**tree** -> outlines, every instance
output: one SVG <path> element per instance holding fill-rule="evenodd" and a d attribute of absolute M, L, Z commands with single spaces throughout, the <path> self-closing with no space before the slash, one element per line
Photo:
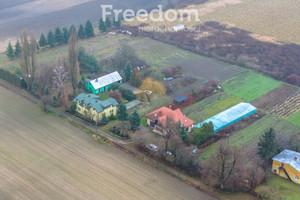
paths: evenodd
<path fill-rule="evenodd" d="M 20 37 L 21 39 L 21 50 L 20 67 L 22 72 L 22 76 L 27 85 L 27 89 L 30 91 L 32 88 L 34 83 L 35 77 L 36 68 L 37 56 L 36 57 L 37 51 L 37 43 L 33 33 L 31 33 L 29 41 L 26 30 L 23 30 Z"/>
<path fill-rule="evenodd" d="M 78 59 L 80 66 L 81 69 L 87 71 L 91 73 L 100 73 L 101 71 L 101 67 L 98 62 L 95 56 L 94 55 L 90 55 L 86 54 L 85 49 L 82 47 L 79 48 Z"/>
<path fill-rule="evenodd" d="M 60 28 L 58 26 L 55 30 L 55 40 L 58 45 L 62 45 L 63 43 L 63 35 Z"/>
<path fill-rule="evenodd" d="M 43 33 L 42 33 L 40 37 L 39 44 L 39 46 L 43 48 L 44 49 L 47 44 L 47 41 Z"/>
<path fill-rule="evenodd" d="M 122 103 L 121 103 L 118 110 L 117 115 L 118 120 L 125 121 L 128 119 L 128 115 L 126 106 Z"/>
<path fill-rule="evenodd" d="M 163 84 L 158 81 L 154 81 L 152 78 L 148 77 L 149 78 L 144 79 L 144 81 L 143 81 L 141 86 L 140 89 L 144 91 L 145 90 L 151 91 L 152 93 L 161 95 L 165 95 L 166 91 L 166 90 Z"/>
<path fill-rule="evenodd" d="M 268 128 L 260 138 L 258 144 L 258 149 L 257 153 L 263 161 L 267 162 L 268 161 L 276 154 L 277 150 L 277 146 L 278 146 L 275 140 L 276 138 L 275 132 L 273 128 Z"/>
<path fill-rule="evenodd" d="M 141 119 L 139 115 L 135 110 L 132 115 L 129 116 L 129 121 L 131 125 L 131 130 L 135 131 L 138 130 L 139 130 Z"/>
<path fill-rule="evenodd" d="M 111 21 L 109 17 L 107 17 L 105 23 L 107 29 L 111 28 L 112 24 L 111 25 Z"/>
<path fill-rule="evenodd" d="M 49 88 L 46 86 L 43 92 L 43 95 L 49 95 L 50 93 Z"/>
<path fill-rule="evenodd" d="M 78 38 L 80 39 L 84 39 L 86 36 L 86 34 L 84 26 L 81 24 L 80 24 L 78 32 Z"/>
<path fill-rule="evenodd" d="M 204 141 L 213 136 L 214 132 L 214 127 L 212 122 L 208 122 L 210 123 L 205 123 L 199 128 L 193 129 L 193 138 L 192 143 L 195 145 L 197 145 Z"/>
<path fill-rule="evenodd" d="M 300 83 L 300 76 L 296 74 L 292 74 L 287 77 L 287 82 L 290 84 L 296 85 Z"/>
<path fill-rule="evenodd" d="M 108 122 L 108 120 L 105 114 L 103 114 L 101 121 L 101 125 L 106 125 Z"/>
<path fill-rule="evenodd" d="M 48 33 L 47 38 L 48 44 L 51 48 L 55 46 L 55 41 L 56 43 L 55 38 L 55 37 L 52 31 L 50 30 Z"/>
<path fill-rule="evenodd" d="M 20 44 L 18 39 L 15 45 L 15 53 L 14 53 L 16 58 L 20 58 L 19 57 L 21 53 L 21 49 Z"/>
<path fill-rule="evenodd" d="M 70 34 L 70 36 L 68 44 L 68 48 L 69 48 L 68 52 L 69 70 L 71 78 L 71 82 L 73 90 L 73 95 L 76 96 L 77 92 L 78 81 L 79 73 L 78 53 L 78 45 L 77 36 L 75 28 L 72 28 Z"/>
<path fill-rule="evenodd" d="M 74 102 L 72 102 L 70 108 L 70 112 L 73 114 L 75 114 L 77 109 L 77 104 Z"/>
<path fill-rule="evenodd" d="M 106 26 L 102 18 L 101 18 L 99 22 L 99 30 L 102 32 L 106 32 L 107 30 Z"/>
<path fill-rule="evenodd" d="M 64 44 L 68 44 L 69 36 L 70 36 L 69 31 L 66 26 L 65 28 L 64 26 L 63 31 L 63 42 Z"/>
<path fill-rule="evenodd" d="M 130 62 L 131 61 L 127 61 L 124 71 L 125 76 L 125 80 L 127 83 L 130 79 L 132 70 L 132 66 Z"/>
<path fill-rule="evenodd" d="M 11 42 L 9 42 L 6 52 L 7 57 L 11 60 L 14 58 L 14 50 L 11 44 Z"/>
<path fill-rule="evenodd" d="M 109 94 L 109 97 L 113 98 L 119 103 L 121 103 L 122 99 L 122 94 L 116 90 L 112 91 L 112 89 Z"/>
<path fill-rule="evenodd" d="M 131 90 L 125 89 L 122 90 L 122 95 L 126 100 L 131 101 L 136 99 L 136 96 Z"/>
<path fill-rule="evenodd" d="M 66 109 L 68 105 L 67 89 L 67 83 L 69 79 L 69 75 L 67 71 L 64 66 L 58 66 L 56 67 L 55 67 L 53 71 L 54 71 L 53 84 L 54 89 L 57 89 L 61 95 L 59 96 L 59 100 L 62 102 Z"/>
<path fill-rule="evenodd" d="M 120 27 L 121 24 L 120 19 L 118 19 L 114 18 L 113 21 L 113 25 L 116 27 Z"/>
<path fill-rule="evenodd" d="M 91 20 L 87 20 L 85 27 L 85 29 L 86 37 L 89 38 L 94 37 L 94 29 L 91 22 L 89 21 Z"/>
<path fill-rule="evenodd" d="M 181 127 L 180 134 L 181 139 L 184 140 L 185 140 L 187 136 L 187 132 L 185 131 L 185 127 Z"/>
<path fill-rule="evenodd" d="M 217 187 L 218 187 L 223 190 L 228 182 L 233 176 L 238 168 L 239 164 L 240 160 L 241 161 L 240 157 L 240 153 L 237 149 L 237 148 L 229 146 L 229 145 L 228 141 L 221 143 L 217 151 L 208 161 L 206 166 L 205 166 L 207 175 L 209 180 L 216 183 Z"/>
<path fill-rule="evenodd" d="M 169 142 L 172 136 L 176 134 L 179 135 L 180 131 L 180 126 L 178 122 L 174 122 L 171 118 L 167 117 L 164 127 L 164 133 L 162 135 L 165 145 L 165 152 L 169 150 Z"/>

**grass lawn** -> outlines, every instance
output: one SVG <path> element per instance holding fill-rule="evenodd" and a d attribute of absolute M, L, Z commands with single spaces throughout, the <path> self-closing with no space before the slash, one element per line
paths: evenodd
<path fill-rule="evenodd" d="M 299 193 L 300 186 L 294 183 L 289 180 L 282 178 L 276 175 L 273 175 L 273 176 L 270 180 L 256 188 L 255 191 L 266 196 L 266 198 L 276 200 L 282 199 L 289 200 L 293 200 L 300 199 L 300 191 Z"/>
<path fill-rule="evenodd" d="M 290 116 L 287 120 L 293 124 L 297 126 L 300 126 L 300 111 L 297 112 Z"/>
<path fill-rule="evenodd" d="M 233 146 L 235 146 L 239 148 L 247 153 L 248 152 L 252 150 L 256 147 L 259 140 L 259 137 L 263 134 L 265 130 L 271 127 L 275 129 L 276 134 L 291 135 L 296 133 L 299 131 L 299 127 L 295 126 L 289 122 L 288 121 L 276 116 L 272 115 L 266 115 L 266 116 L 253 123 L 247 127 L 238 132 L 233 134 L 229 139 L 229 143 Z M 210 155 L 214 153 L 216 149 L 217 145 L 221 142 L 218 142 L 213 144 L 208 147 L 201 153 L 199 159 L 203 160 L 210 157 Z"/>
<path fill-rule="evenodd" d="M 239 74 L 230 79 L 227 80 L 222 83 L 222 85 L 226 93 L 230 95 L 239 97 L 243 99 L 245 100 L 243 101 L 249 102 L 257 98 L 273 89 L 274 89 L 281 85 L 281 82 L 274 80 L 270 78 L 254 72 L 252 71 L 246 71 L 244 72 Z"/>
<path fill-rule="evenodd" d="M 243 101 L 242 100 L 242 99 L 237 97 L 231 96 L 226 98 L 224 95 L 216 95 L 214 101 L 213 99 L 212 103 L 210 99 L 205 99 L 191 106 L 184 109 L 184 113 L 191 119 L 195 121 L 196 123 L 201 122 L 206 119 L 215 115 Z"/>
<path fill-rule="evenodd" d="M 100 93 L 100 100 L 104 101 L 105 100 L 110 98 L 108 93 Z"/>

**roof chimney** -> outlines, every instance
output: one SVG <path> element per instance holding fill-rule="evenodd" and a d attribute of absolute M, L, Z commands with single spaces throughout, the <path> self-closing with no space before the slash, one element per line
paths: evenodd
<path fill-rule="evenodd" d="M 161 111 L 159 111 L 158 115 L 161 117 L 163 114 L 163 112 Z"/>

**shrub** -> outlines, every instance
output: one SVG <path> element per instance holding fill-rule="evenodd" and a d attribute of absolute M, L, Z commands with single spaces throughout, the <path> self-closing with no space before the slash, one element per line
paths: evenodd
<path fill-rule="evenodd" d="M 131 101 L 136 99 L 136 95 L 130 90 L 124 89 L 122 91 L 122 95 L 126 100 Z"/>

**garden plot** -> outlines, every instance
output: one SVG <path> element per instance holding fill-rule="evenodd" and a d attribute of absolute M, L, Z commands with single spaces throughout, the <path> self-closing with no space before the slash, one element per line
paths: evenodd
<path fill-rule="evenodd" d="M 290 116 L 295 113 L 299 110 L 300 110 L 300 90 L 293 95 L 289 97 L 279 104 L 275 106 L 270 109 L 270 113 L 271 113 L 286 119 Z"/>
<path fill-rule="evenodd" d="M 257 107 L 258 108 L 265 110 L 269 110 L 270 109 L 274 106 L 280 103 L 293 94 L 300 88 L 286 84 L 282 84 L 282 85 L 274 89 L 258 98 L 252 101 L 251 104 Z"/>

